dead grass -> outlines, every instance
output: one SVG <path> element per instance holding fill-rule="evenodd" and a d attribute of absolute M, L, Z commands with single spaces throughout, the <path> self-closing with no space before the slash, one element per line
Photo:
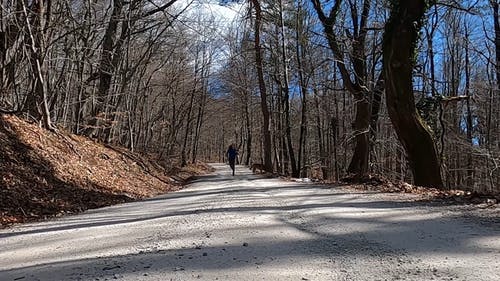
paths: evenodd
<path fill-rule="evenodd" d="M 185 168 L 163 167 L 151 158 L 131 152 L 123 148 L 106 146 L 84 137 L 69 134 L 63 131 L 52 133 L 24 121 L 14 116 L 0 115 L 0 225 L 5 226 L 15 223 L 39 220 L 62 215 L 153 196 L 180 189 L 184 181 L 193 175 L 204 173 L 210 168 L 206 165 L 198 164 Z"/>

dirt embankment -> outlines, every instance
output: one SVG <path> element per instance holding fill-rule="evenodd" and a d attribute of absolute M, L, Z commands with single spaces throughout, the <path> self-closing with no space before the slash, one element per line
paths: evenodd
<path fill-rule="evenodd" d="M 122 148 L 106 146 L 87 138 L 60 131 L 56 133 L 49 132 L 14 116 L 0 115 L 0 227 L 14 223 L 32 221 L 62 215 L 153 196 L 181 188 L 182 181 L 193 175 L 203 173 L 209 169 L 207 165 L 199 164 L 182 169 L 174 167 L 167 169 L 148 157 L 134 153 Z"/>

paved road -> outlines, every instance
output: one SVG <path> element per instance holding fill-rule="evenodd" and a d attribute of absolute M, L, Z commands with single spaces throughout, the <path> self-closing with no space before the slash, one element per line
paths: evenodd
<path fill-rule="evenodd" d="M 24 225 L 0 231 L 0 280 L 258 280 L 489 280 L 500 280 L 500 229 L 497 217 L 483 217 L 457 212 L 458 207 L 414 202 L 406 195 L 355 192 L 351 190 L 271 179 L 253 175 L 243 167 L 238 167 L 236 176 L 232 177 L 225 165 L 215 164 L 216 172 L 212 175 L 201 177 L 184 190 L 147 200 L 99 209 L 47 222 Z"/>

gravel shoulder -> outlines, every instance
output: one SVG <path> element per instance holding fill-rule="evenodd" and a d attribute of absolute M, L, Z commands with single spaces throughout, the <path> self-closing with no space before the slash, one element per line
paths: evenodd
<path fill-rule="evenodd" d="M 187 189 L 150 199 L 98 209 L 41 223 L 26 224 L 0 230 L 0 280 L 280 280 L 500 280 L 500 231 L 498 212 L 471 209 L 464 206 L 447 206 L 436 203 L 419 202 L 411 195 L 354 191 L 349 189 L 271 179 L 252 174 L 246 167 L 238 167 L 236 176 L 232 177 L 224 164 L 212 164 L 217 170 L 210 175 L 198 177 Z"/>

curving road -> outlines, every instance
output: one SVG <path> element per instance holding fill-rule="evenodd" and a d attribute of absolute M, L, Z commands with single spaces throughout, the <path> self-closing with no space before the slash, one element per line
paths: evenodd
<path fill-rule="evenodd" d="M 290 182 L 253 175 L 245 167 L 238 167 L 236 176 L 232 178 L 226 165 L 214 164 L 217 172 L 197 179 L 184 190 L 147 200 L 99 209 L 42 223 L 22 225 L 0 231 L 0 280 L 239 280 L 468 280 L 500 280 L 500 230 L 498 215 L 478 216 L 476 212 L 465 212 L 465 207 L 415 202 L 410 195 L 371 193 L 304 183 Z"/>

